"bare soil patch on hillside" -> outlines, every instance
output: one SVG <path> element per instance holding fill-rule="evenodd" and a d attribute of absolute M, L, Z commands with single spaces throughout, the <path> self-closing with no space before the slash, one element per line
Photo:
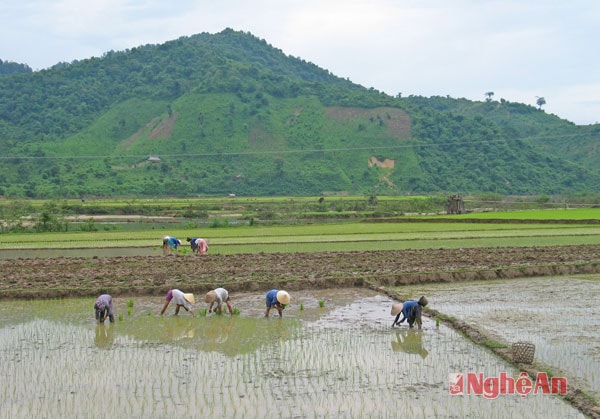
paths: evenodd
<path fill-rule="evenodd" d="M 402 110 L 396 108 L 386 107 L 382 107 L 371 109 L 348 107 L 328 107 L 326 110 L 326 116 L 340 121 L 356 120 L 360 118 L 372 118 L 379 121 L 386 126 L 390 135 L 399 140 L 409 139 L 411 136 L 411 125 L 410 116 Z"/>
<path fill-rule="evenodd" d="M 172 135 L 172 131 L 175 123 L 178 117 L 178 113 L 172 113 L 168 118 L 164 119 L 152 130 L 148 136 L 151 139 L 164 139 L 168 138 Z"/>

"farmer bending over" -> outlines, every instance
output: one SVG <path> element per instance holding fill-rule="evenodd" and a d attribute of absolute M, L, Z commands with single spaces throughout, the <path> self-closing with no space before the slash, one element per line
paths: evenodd
<path fill-rule="evenodd" d="M 171 249 L 177 250 L 178 246 L 182 244 L 181 240 L 178 239 L 173 237 L 168 236 L 164 236 L 162 241 L 163 245 L 163 254 L 166 255 L 170 253 Z"/>
<path fill-rule="evenodd" d="M 233 314 L 233 306 L 229 294 L 227 290 L 221 287 L 220 287 L 208 292 L 205 297 L 205 302 L 210 304 L 208 311 L 209 313 L 213 311 L 213 306 L 216 302 L 216 306 L 214 310 L 215 313 L 221 314 L 222 310 L 222 304 L 225 303 L 231 315 Z"/>
<path fill-rule="evenodd" d="M 99 296 L 94 305 L 95 317 L 98 323 L 104 323 L 107 317 L 111 321 L 109 322 L 114 322 L 114 317 L 112 297 L 107 294 L 103 294 Z"/>
<path fill-rule="evenodd" d="M 410 300 L 403 302 L 405 303 L 393 304 L 391 314 L 396 316 L 392 327 L 399 325 L 407 319 L 410 328 L 413 328 L 415 321 L 417 324 L 420 331 L 422 327 L 422 308 L 428 304 L 426 297 L 422 296 L 418 301 Z M 399 320 L 401 314 L 403 318 Z"/>
<path fill-rule="evenodd" d="M 290 301 L 290 295 L 285 291 L 281 291 L 274 289 L 267 292 L 266 297 L 266 306 L 265 317 L 268 317 L 270 312 L 271 308 L 275 307 L 278 312 L 280 317 L 282 317 L 283 310 Z"/>
<path fill-rule="evenodd" d="M 207 252 L 208 250 L 208 242 L 206 239 L 200 238 L 187 238 L 186 241 L 189 242 L 191 247 L 192 253 L 203 254 Z"/>
<path fill-rule="evenodd" d="M 187 311 L 191 313 L 191 315 L 195 317 L 194 313 L 191 311 L 193 300 L 193 294 L 185 294 L 181 291 L 177 289 L 173 289 L 168 291 L 166 297 L 165 302 L 160 314 L 162 316 L 166 310 L 172 299 L 176 305 L 175 315 L 178 315 L 180 308 L 183 307 Z"/>

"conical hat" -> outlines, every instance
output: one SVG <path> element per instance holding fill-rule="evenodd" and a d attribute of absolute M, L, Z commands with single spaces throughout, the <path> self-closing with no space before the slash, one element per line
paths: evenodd
<path fill-rule="evenodd" d="M 289 295 L 286 291 L 278 291 L 276 296 L 277 300 L 280 304 L 289 304 L 290 300 L 290 296 Z"/>
<path fill-rule="evenodd" d="M 393 304 L 391 310 L 391 315 L 394 316 L 395 316 L 400 313 L 403 309 L 403 303 L 395 303 L 397 304 Z"/>
<path fill-rule="evenodd" d="M 192 304 L 195 304 L 195 299 L 193 294 L 191 293 L 184 293 L 184 298 L 189 302 Z"/>
<path fill-rule="evenodd" d="M 209 304 L 210 304 L 217 300 L 217 295 L 215 291 L 213 290 L 207 293 L 205 297 L 205 302 Z"/>

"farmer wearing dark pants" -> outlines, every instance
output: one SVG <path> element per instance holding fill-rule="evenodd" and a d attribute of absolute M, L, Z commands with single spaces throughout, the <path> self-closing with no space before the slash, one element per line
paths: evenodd
<path fill-rule="evenodd" d="M 209 313 L 213 311 L 213 306 L 216 304 L 214 311 L 216 313 L 221 314 L 222 310 L 222 304 L 225 303 L 228 309 L 230 314 L 233 314 L 233 305 L 230 298 L 229 293 L 225 288 L 220 287 L 208 292 L 205 297 L 205 302 L 210 304 L 208 311 Z"/>
<path fill-rule="evenodd" d="M 205 254 L 208 250 L 208 242 L 206 239 L 200 238 L 187 238 L 187 242 L 189 242 L 191 247 L 192 253 L 201 254 Z"/>
<path fill-rule="evenodd" d="M 114 322 L 114 317 L 112 297 L 108 294 L 104 294 L 99 296 L 94 305 L 95 317 L 98 323 L 103 323 L 109 317 L 110 322 Z"/>
<path fill-rule="evenodd" d="M 286 305 L 290 303 L 290 298 L 289 294 L 285 291 L 274 289 L 267 292 L 266 297 L 266 306 L 265 317 L 268 317 L 270 312 L 271 308 L 275 308 L 278 312 L 281 318 Z"/>
<path fill-rule="evenodd" d="M 413 328 L 415 321 L 417 324 L 420 331 L 422 327 L 422 308 L 428 304 L 427 298 L 423 296 L 417 301 L 409 300 L 399 304 L 393 304 L 391 314 L 396 316 L 392 327 L 399 325 L 406 320 L 409 324 L 409 328 Z M 400 321 L 399 319 L 402 314 L 402 318 Z"/>

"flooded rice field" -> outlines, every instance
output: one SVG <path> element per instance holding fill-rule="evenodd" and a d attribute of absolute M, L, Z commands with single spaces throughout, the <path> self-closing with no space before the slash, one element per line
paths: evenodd
<path fill-rule="evenodd" d="M 430 308 L 462 320 L 491 335 L 509 343 L 523 340 L 536 344 L 535 360 L 549 366 L 552 370 L 568 377 L 596 399 L 600 401 L 600 335 L 598 328 L 600 321 L 600 275 L 585 275 L 587 276 L 526 278 L 503 281 L 487 281 L 468 283 L 431 284 L 419 286 L 419 291 L 429 296 Z"/>
<path fill-rule="evenodd" d="M 118 247 L 96 248 L 55 249 L 3 249 L 0 253 L 0 259 L 35 258 L 50 259 L 60 257 L 85 258 L 96 257 L 152 256 L 163 255 L 161 246 L 154 246 L 152 247 Z"/>
<path fill-rule="evenodd" d="M 425 417 L 506 417 L 507 413 L 515 417 L 583 417 L 578 411 L 552 395 L 501 395 L 494 399 L 471 395 L 449 395 L 449 374 L 475 372 L 496 377 L 503 372 L 517 378 L 519 372 L 484 349 L 474 345 L 454 331 L 425 317 L 423 331 L 391 327 L 390 298 L 372 291 L 361 289 L 295 291 L 282 319 L 275 316 L 264 318 L 264 293 L 232 293 L 232 299 L 240 315 L 200 315 L 193 317 L 183 311 L 176 317 L 171 305 L 163 318 L 158 315 L 163 303 L 162 297 L 115 298 L 117 322 L 99 326 L 94 322 L 93 299 L 78 299 L 0 302 L 0 375 L 11 378 L 2 385 L 0 396 L 0 417 L 199 417 L 213 415 L 224 417 Z M 459 301 L 431 288 L 431 304 L 438 308 Z M 196 313 L 207 306 L 197 302 L 194 307 Z M 556 301 L 564 302 L 569 292 Z M 447 307 L 458 316 L 455 306 Z"/>

